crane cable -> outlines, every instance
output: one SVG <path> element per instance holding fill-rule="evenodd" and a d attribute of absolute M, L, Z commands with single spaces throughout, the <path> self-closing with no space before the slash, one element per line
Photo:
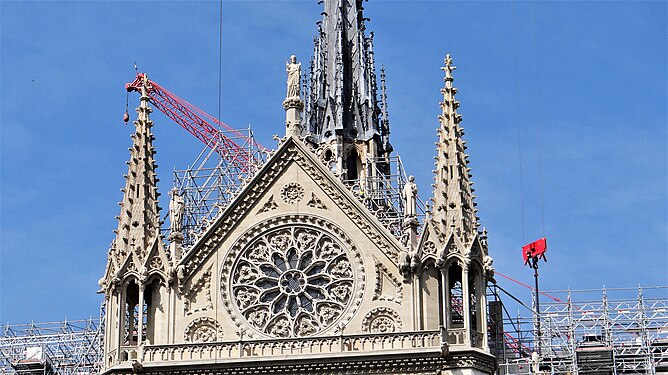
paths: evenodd
<path fill-rule="evenodd" d="M 515 79 L 516 119 L 518 146 L 519 169 L 521 214 L 522 236 L 522 243 L 526 242 L 525 219 L 524 194 L 523 183 L 522 152 L 522 142 L 521 131 L 520 114 L 519 91 L 519 79 L 517 49 L 517 42 L 515 1 L 511 2 L 512 8 L 513 43 L 513 48 Z"/>
<path fill-rule="evenodd" d="M 546 237 L 545 220 L 543 170 L 542 139 L 541 128 L 538 111 L 539 92 L 537 83 L 538 67 L 537 62 L 535 22 L 535 14 L 534 3 L 531 1 L 531 21 L 532 43 L 533 82 L 533 120 L 537 135 L 538 159 L 539 179 L 538 183 L 539 187 L 540 212 L 541 228 L 542 237 Z M 519 73 L 517 37 L 517 27 L 515 1 L 512 1 L 512 8 L 513 42 L 513 50 L 515 73 L 516 124 L 517 128 L 518 151 L 520 188 L 520 195 L 522 234 L 522 242 L 526 243 L 525 194 L 524 189 L 522 137 L 521 125 L 520 106 Z"/>
<path fill-rule="evenodd" d="M 534 69 L 533 71 L 534 75 L 533 84 L 534 98 L 533 102 L 534 106 L 534 120 L 537 133 L 539 172 L 539 183 L 540 203 L 541 223 L 542 237 L 546 237 L 544 206 L 544 194 L 543 171 L 542 137 L 541 132 L 542 125 L 539 119 L 538 102 L 539 104 L 539 92 L 537 82 L 538 71 L 536 42 L 535 21 L 535 16 L 534 3 L 532 0 L 531 5 L 531 19 L 532 41 L 533 45 L 532 52 Z"/>

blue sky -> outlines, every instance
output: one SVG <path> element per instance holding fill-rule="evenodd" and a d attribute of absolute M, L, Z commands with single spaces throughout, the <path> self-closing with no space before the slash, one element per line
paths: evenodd
<path fill-rule="evenodd" d="M 455 74 L 481 220 L 489 232 L 490 251 L 497 271 L 531 284 L 532 272 L 521 264 L 520 246 L 546 234 L 549 242 L 548 263 L 541 266 L 541 287 L 547 290 L 668 285 L 667 2 L 486 2 L 373 0 L 365 4 L 369 30 L 375 31 L 376 61 L 387 69 L 391 140 L 410 174 L 415 174 L 423 200 L 429 197 L 443 74 L 440 70 L 446 51 L 452 54 L 457 70 Z M 0 321 L 12 323 L 84 318 L 98 313 L 97 281 L 104 271 L 107 248 L 113 237 L 132 128 L 122 124 L 125 101 L 124 84 L 134 78 L 133 63 L 166 88 L 212 114 L 218 114 L 219 30 L 219 2 L 147 1 L 143 2 L 61 1 L 44 2 L 0 1 L 1 194 Z M 221 120 L 237 128 L 251 124 L 261 144 L 273 147 L 272 135 L 283 133 L 284 114 L 281 104 L 285 90 L 285 62 L 293 52 L 306 66 L 321 8 L 315 1 L 224 1 L 223 11 Z M 153 115 L 162 197 L 167 197 L 173 169 L 186 167 L 202 149 L 198 141 L 158 112 Z M 500 284 L 528 302 L 529 291 L 499 278 Z M 130 95 L 130 109 L 139 103 L 136 94 Z"/>

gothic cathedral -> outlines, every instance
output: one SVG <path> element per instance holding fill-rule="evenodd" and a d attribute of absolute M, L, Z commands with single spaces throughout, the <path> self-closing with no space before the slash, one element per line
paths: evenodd
<path fill-rule="evenodd" d="M 106 301 L 103 374 L 494 374 L 495 360 L 488 350 L 486 284 L 493 275 L 485 231 L 480 229 L 465 149 L 450 55 L 446 57 L 436 152 L 435 180 L 430 204 L 422 211 L 413 179 L 404 180 L 396 195 L 381 189 L 392 172 L 384 72 L 377 78 L 373 49 L 373 33 L 367 35 L 361 0 L 325 0 L 310 67 L 302 80 L 301 65 L 293 55 L 287 63 L 286 130 L 276 149 L 191 244 L 183 242 L 183 202 L 177 190 L 171 196 L 168 235 L 163 231 L 159 213 L 150 103 L 145 87 L 140 98 L 118 224 L 100 285 Z"/>

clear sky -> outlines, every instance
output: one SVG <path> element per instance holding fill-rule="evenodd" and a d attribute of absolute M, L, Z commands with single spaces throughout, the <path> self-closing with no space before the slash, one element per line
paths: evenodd
<path fill-rule="evenodd" d="M 455 78 L 482 225 L 488 228 L 490 249 L 497 271 L 531 284 L 532 272 L 521 264 L 520 246 L 545 235 L 549 238 L 548 263 L 541 266 L 541 285 L 545 290 L 668 285 L 667 162 L 667 2 L 509 2 L 409 1 L 373 0 L 365 4 L 368 29 L 375 32 L 376 61 L 387 69 L 391 140 L 410 174 L 415 174 L 423 201 L 429 197 L 443 74 L 439 68 L 447 51 L 452 54 L 456 67 Z M 0 1 L 1 191 L 0 321 L 13 323 L 84 318 L 97 315 L 101 297 L 95 294 L 116 224 L 132 128 L 122 123 L 126 97 L 123 84 L 134 79 L 133 63 L 166 88 L 215 116 L 218 112 L 219 50 L 219 3 L 184 1 L 48 1 Z M 271 135 L 284 133 L 285 62 L 292 53 L 307 65 L 321 7 L 314 1 L 225 1 L 223 7 L 221 120 L 237 128 L 251 124 L 261 144 L 276 147 Z M 174 168 L 185 168 L 202 148 L 194 138 L 156 111 L 153 116 L 162 197 L 166 199 Z M 500 284 L 528 302 L 529 292 L 499 277 Z M 138 95 L 131 94 L 130 109 L 138 105 Z"/>

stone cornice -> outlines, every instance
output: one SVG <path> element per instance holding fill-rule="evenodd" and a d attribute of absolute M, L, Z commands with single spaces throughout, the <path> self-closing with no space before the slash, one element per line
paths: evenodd
<path fill-rule="evenodd" d="M 272 373 L 297 375 L 316 374 L 346 375 L 359 374 L 438 374 L 451 369 L 474 369 L 483 374 L 493 374 L 496 366 L 495 358 L 489 354 L 475 350 L 458 351 L 443 357 L 440 350 L 424 349 L 407 351 L 389 351 L 381 353 L 367 353 L 363 352 L 331 355 L 292 356 L 288 355 L 281 358 L 261 358 L 253 357 L 232 359 L 232 358 L 184 363 L 170 362 L 144 364 L 142 374 L 209 375 L 255 375 Z M 130 364 L 122 366 L 116 366 L 106 371 L 103 375 L 119 374 L 126 375 L 135 374 Z"/>

